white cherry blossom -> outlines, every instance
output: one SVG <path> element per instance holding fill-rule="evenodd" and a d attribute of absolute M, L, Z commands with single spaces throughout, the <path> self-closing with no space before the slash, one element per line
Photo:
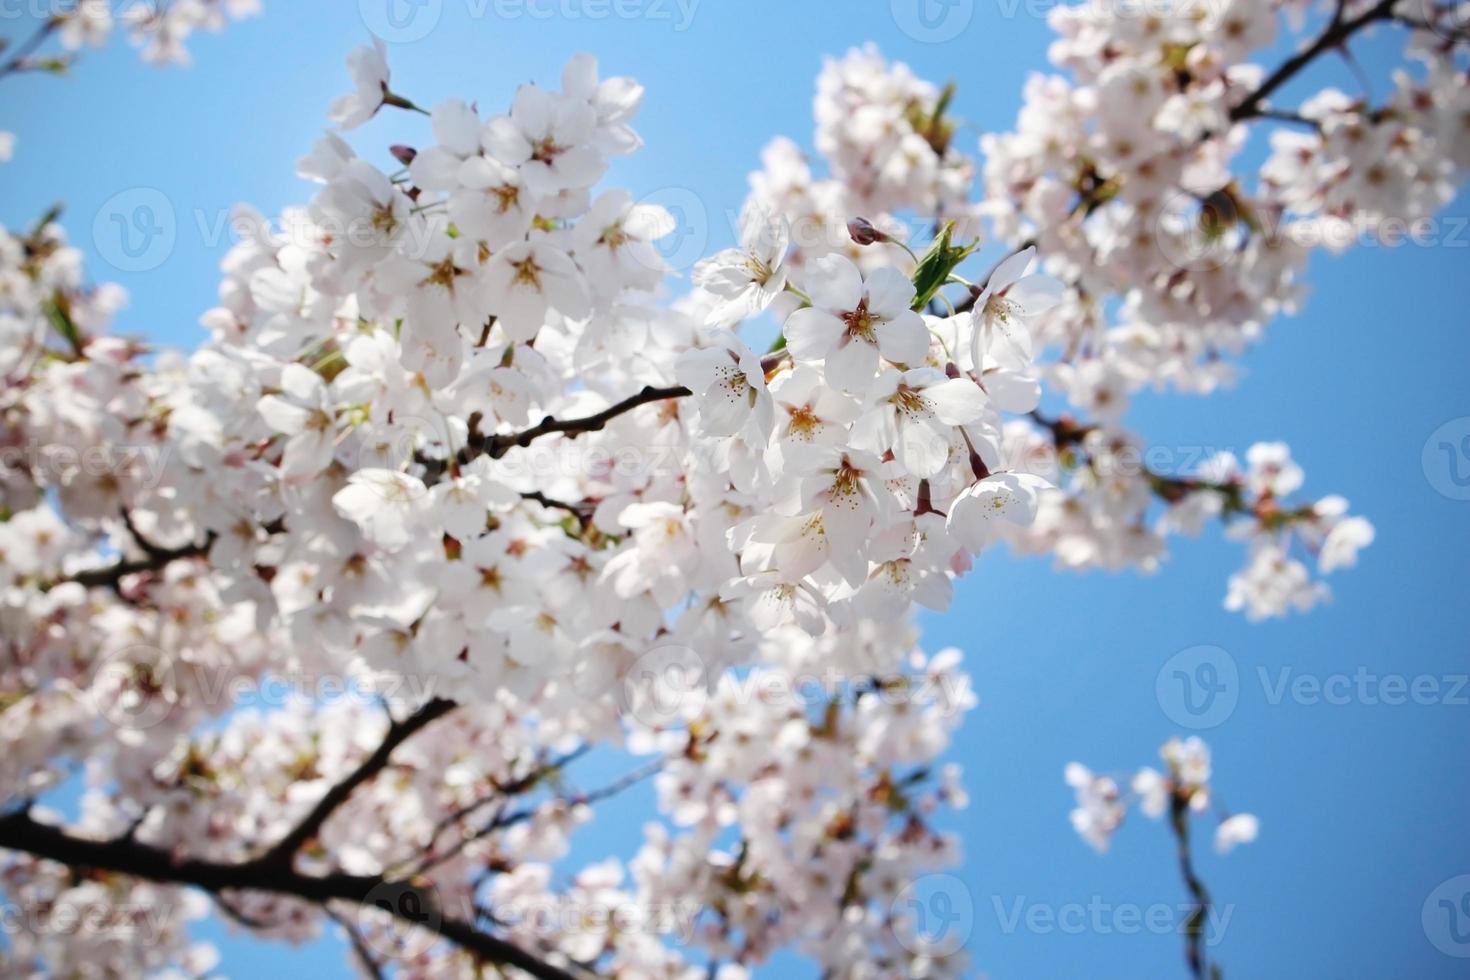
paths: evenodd
<path fill-rule="evenodd" d="M 823 362 L 827 379 L 842 391 L 866 393 L 875 380 L 881 356 L 894 364 L 922 364 L 929 346 L 929 336 L 921 317 L 910 309 L 915 292 L 912 282 L 892 268 L 882 268 L 865 278 L 857 267 L 845 257 L 834 255 L 814 259 L 810 293 L 813 305 L 791 313 L 784 328 L 789 350 L 798 362 Z"/>

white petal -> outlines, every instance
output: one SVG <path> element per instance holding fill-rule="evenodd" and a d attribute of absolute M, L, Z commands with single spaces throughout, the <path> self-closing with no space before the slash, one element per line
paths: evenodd
<path fill-rule="evenodd" d="M 841 344 L 827 356 L 825 363 L 826 376 L 829 383 L 847 392 L 862 393 L 873 384 L 879 360 L 878 349 L 864 340 L 853 338 Z"/>
<path fill-rule="evenodd" d="M 930 336 L 922 318 L 919 314 L 910 311 L 887 323 L 877 325 L 876 332 L 880 351 L 888 360 L 904 364 L 920 364 L 925 360 L 929 347 Z"/>
<path fill-rule="evenodd" d="M 987 403 L 986 392 L 967 378 L 954 378 L 923 389 L 923 399 L 931 405 L 938 419 L 950 425 L 962 425 L 972 422 L 983 414 Z"/>
<path fill-rule="evenodd" d="M 264 421 L 275 431 L 284 434 L 293 434 L 303 430 L 311 414 L 309 410 L 279 397 L 267 395 L 261 398 L 256 407 Z"/>
<path fill-rule="evenodd" d="M 1018 304 L 1027 316 L 1035 316 L 1047 312 L 1061 302 L 1065 295 L 1065 286 L 1058 280 L 1048 275 L 1034 274 L 1023 278 L 1006 291 L 1006 298 Z"/>
<path fill-rule="evenodd" d="M 866 281 L 866 293 L 869 301 L 868 308 L 875 315 L 888 320 L 893 319 L 910 310 L 916 291 L 911 281 L 897 270 L 890 267 L 881 267 L 873 272 Z"/>
<path fill-rule="evenodd" d="M 988 279 L 986 286 L 991 292 L 998 292 L 1020 279 L 1025 273 L 1036 253 L 1035 246 L 1030 246 L 1025 249 L 1006 258 L 999 263 Z"/>
<path fill-rule="evenodd" d="M 845 330 L 845 326 L 839 318 L 826 310 L 815 308 L 803 308 L 792 313 L 787 319 L 783 328 L 792 357 L 798 361 L 821 361 L 834 349 Z"/>
<path fill-rule="evenodd" d="M 857 267 L 844 256 L 832 254 L 817 258 L 809 264 L 806 279 L 807 292 L 816 307 L 835 312 L 855 311 L 864 295 L 861 275 Z"/>
<path fill-rule="evenodd" d="M 935 425 L 922 422 L 907 422 L 899 426 L 898 441 L 895 447 L 895 455 L 901 465 L 916 477 L 925 478 L 937 475 L 947 463 L 949 452 L 947 433 Z"/>

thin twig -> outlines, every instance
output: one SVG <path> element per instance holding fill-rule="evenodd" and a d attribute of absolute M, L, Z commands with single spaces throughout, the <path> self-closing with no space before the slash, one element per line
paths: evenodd
<path fill-rule="evenodd" d="M 51 14 L 28 39 L 16 48 L 14 53 L 0 68 L 0 78 L 27 70 L 29 57 L 63 24 L 64 20 L 60 14 Z"/>
<path fill-rule="evenodd" d="M 304 844 L 316 836 L 333 813 L 346 802 L 357 788 L 375 777 L 385 768 L 392 753 L 398 746 L 424 727 L 447 714 L 457 706 L 454 701 L 433 697 L 405 720 L 393 722 L 379 746 L 351 773 L 329 789 L 300 823 L 263 854 L 258 860 L 269 865 L 291 866 L 295 855 Z"/>
<path fill-rule="evenodd" d="M 355 954 L 363 968 L 373 980 L 385 980 L 385 973 L 382 965 L 368 948 L 360 932 L 342 916 L 328 906 L 324 906 L 324 913 L 345 931 Z"/>
<path fill-rule="evenodd" d="M 1204 947 L 1205 932 L 1211 909 L 1211 896 L 1194 869 L 1190 849 L 1189 812 L 1189 798 L 1187 794 L 1176 791 L 1170 797 L 1170 824 L 1176 839 L 1179 867 L 1185 884 L 1195 904 L 1185 921 L 1186 957 L 1192 976 L 1198 980 L 1204 980 L 1208 975 L 1217 980 L 1223 975 L 1217 962 L 1212 974 L 1208 974 Z"/>
<path fill-rule="evenodd" d="M 596 413 L 576 418 L 561 420 L 548 416 L 537 425 L 517 433 L 489 436 L 484 450 L 493 458 L 499 458 L 512 448 L 524 448 L 542 436 L 558 433 L 574 438 L 578 435 L 603 429 L 611 420 L 636 408 L 649 403 L 688 396 L 693 393 L 684 386 L 657 387 L 645 386 L 642 390 Z"/>
<path fill-rule="evenodd" d="M 536 425 L 518 432 L 481 436 L 471 441 L 458 455 L 456 461 L 461 467 L 481 455 L 499 458 L 512 449 L 528 447 L 532 442 L 546 435 L 559 434 L 574 438 L 582 434 L 601 430 L 614 419 L 643 405 L 690 396 L 693 392 L 681 385 L 660 387 L 648 386 L 596 413 L 571 419 L 558 419 L 549 415 Z M 779 350 L 765 355 L 761 361 L 762 370 L 769 372 L 789 356 L 787 351 Z"/>
<path fill-rule="evenodd" d="M 1345 18 L 1344 4 L 1340 3 L 1327 27 L 1315 41 L 1283 63 L 1254 91 L 1230 110 L 1230 120 L 1237 121 L 1257 117 L 1264 103 L 1274 92 L 1293 78 L 1323 52 L 1342 46 L 1355 33 L 1374 22 L 1391 19 L 1393 10 L 1398 0 L 1381 0 L 1354 18 Z"/>

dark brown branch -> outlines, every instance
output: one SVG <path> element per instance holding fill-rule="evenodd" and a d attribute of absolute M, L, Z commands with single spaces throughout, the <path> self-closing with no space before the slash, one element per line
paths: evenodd
<path fill-rule="evenodd" d="M 584 743 L 557 759 L 539 764 L 528 773 L 509 782 L 493 784 L 491 793 L 477 798 L 459 807 L 441 819 L 431 833 L 429 850 L 432 851 L 439 836 L 450 827 L 497 800 L 503 800 L 529 791 L 550 775 L 561 770 L 590 751 L 591 743 Z"/>
<path fill-rule="evenodd" d="M 560 433 L 573 438 L 580 434 L 601 430 L 613 419 L 633 409 L 649 403 L 691 395 L 691 390 L 682 386 L 658 387 L 645 386 L 642 390 L 594 414 L 577 418 L 561 420 L 548 416 L 537 425 L 519 432 L 488 437 L 483 450 L 493 458 L 499 458 L 512 448 L 525 448 L 533 441 L 545 435 Z"/>
<path fill-rule="evenodd" d="M 132 539 L 143 552 L 147 558 L 165 563 L 173 559 L 171 550 L 160 546 L 147 538 L 137 527 L 132 518 L 129 510 L 124 507 L 121 511 L 121 520 Z"/>
<path fill-rule="evenodd" d="M 1050 418 L 1044 415 L 1038 410 L 1033 410 L 1027 415 L 1032 421 L 1049 431 L 1057 448 L 1065 448 L 1071 445 L 1081 443 L 1089 433 L 1095 430 L 1096 426 L 1078 423 L 1070 415 L 1063 415 L 1056 418 Z"/>
<path fill-rule="evenodd" d="M 1295 111 L 1287 110 L 1257 109 L 1254 113 L 1252 118 L 1268 120 L 1299 126 L 1315 130 L 1321 130 L 1320 122 L 1306 117 Z"/>
<path fill-rule="evenodd" d="M 612 420 L 636 408 L 650 403 L 689 396 L 693 393 L 683 385 L 663 387 L 646 386 L 640 391 L 593 414 L 576 418 L 561 420 L 548 416 L 536 425 L 519 432 L 485 436 L 474 442 L 459 454 L 458 461 L 461 465 L 484 453 L 498 459 L 512 448 L 525 448 L 542 436 L 559 433 L 572 438 L 582 434 L 601 430 Z M 768 372 L 788 356 L 785 350 L 768 353 L 761 359 L 762 368 Z"/>
<path fill-rule="evenodd" d="M 19 851 L 76 868 L 121 874 L 159 883 L 194 886 L 216 895 L 229 890 L 257 891 L 288 896 L 319 905 L 336 900 L 365 905 L 387 881 L 382 877 L 335 873 L 317 877 L 259 860 L 242 863 L 223 863 L 174 855 L 171 851 L 130 840 L 98 841 L 74 836 L 59 828 L 35 821 L 26 810 L 0 817 L 0 848 Z M 441 915 L 432 890 L 407 882 L 392 882 L 400 895 L 412 895 L 414 902 L 387 903 L 381 907 L 399 919 L 432 931 L 488 962 L 514 967 L 542 980 L 577 980 L 572 974 L 546 962 L 516 945 L 458 919 Z"/>
<path fill-rule="evenodd" d="M 122 579 L 129 575 L 159 570 L 176 560 L 203 556 L 211 547 L 216 537 L 213 532 L 209 532 L 202 543 L 193 543 L 173 548 L 149 547 L 144 557 L 139 559 L 122 559 L 110 565 L 84 571 L 61 578 L 61 582 L 75 582 L 86 587 L 106 587 L 118 590 Z"/>
<path fill-rule="evenodd" d="M 1207 966 L 1204 950 L 1205 933 L 1211 909 L 1211 896 L 1194 869 L 1190 848 L 1189 807 L 1190 794 L 1176 790 L 1170 797 L 1170 825 L 1176 839 L 1178 861 L 1182 878 L 1195 904 L 1185 921 L 1186 957 L 1192 976 L 1198 980 L 1207 980 Z M 1216 962 L 1213 971 L 1208 976 L 1218 978 L 1224 975 Z"/>
<path fill-rule="evenodd" d="M 353 772 L 329 789 L 300 823 L 264 853 L 258 860 L 268 865 L 291 867 L 296 854 L 305 843 L 316 837 L 325 823 L 338 808 L 345 804 L 357 788 L 373 779 L 385 768 L 393 751 L 406 740 L 429 724 L 447 714 L 456 706 L 454 701 L 433 697 L 407 718 L 392 723 L 379 746 Z"/>
<path fill-rule="evenodd" d="M 75 582 L 86 587 L 107 587 L 117 591 L 123 578 L 130 575 L 160 570 L 177 560 L 202 557 L 208 553 L 218 536 L 214 531 L 207 532 L 202 542 L 185 544 L 174 548 L 161 547 L 146 540 L 136 529 L 129 515 L 124 512 L 122 521 L 145 555 L 139 559 L 121 559 L 109 565 L 64 576 L 55 583 Z M 285 529 L 284 520 L 277 519 L 262 526 L 262 530 L 269 534 L 277 534 Z"/>
<path fill-rule="evenodd" d="M 661 772 L 664 767 L 664 758 L 657 758 L 631 771 L 614 781 L 595 790 L 573 795 L 568 801 L 574 805 L 584 805 L 601 801 L 612 797 L 644 780 Z"/>
<path fill-rule="evenodd" d="M 479 798 L 461 807 L 440 821 L 432 833 L 426 857 L 417 867 L 415 874 L 423 874 L 451 860 L 463 851 L 465 847 L 497 830 L 518 823 L 519 819 L 511 821 L 504 820 L 510 799 L 528 792 L 590 751 L 591 743 L 585 743 L 557 759 L 539 765 L 526 774 L 509 782 L 495 785 L 491 794 Z M 494 817 L 479 829 L 470 833 L 461 832 L 460 838 L 443 851 L 437 851 L 437 841 L 445 830 L 497 800 L 501 801 Z"/>
<path fill-rule="evenodd" d="M 424 873 L 447 862 L 462 852 L 466 847 L 495 833 L 530 820 L 537 811 L 537 807 L 525 807 L 511 812 L 507 803 L 503 803 L 496 810 L 495 815 L 479 827 L 463 836 L 446 850 L 432 856 L 419 867 L 418 873 Z M 659 758 L 631 771 L 609 784 L 594 790 L 564 797 L 559 801 L 568 807 L 595 803 L 612 797 L 663 770 L 664 759 Z M 472 805 L 464 811 L 466 815 L 491 801 L 487 799 Z M 522 785 L 513 796 L 534 786 L 534 781 Z"/>
<path fill-rule="evenodd" d="M 564 510 L 572 515 L 581 524 L 585 525 L 590 516 L 585 506 L 550 497 L 539 491 L 521 492 L 522 499 L 538 503 L 547 508 Z"/>
<path fill-rule="evenodd" d="M 1190 494 L 1209 491 L 1221 495 L 1223 502 L 1221 516 L 1227 518 L 1253 509 L 1246 498 L 1244 485 L 1238 481 L 1217 482 L 1193 476 L 1172 476 L 1161 473 L 1140 464 L 1140 474 L 1148 483 L 1150 490 L 1166 504 L 1175 504 Z M 1084 446 L 1087 436 L 1098 430 L 1098 426 L 1079 422 L 1068 415 L 1051 418 L 1044 415 L 1037 409 L 1027 414 L 1033 422 L 1047 431 L 1055 448 L 1060 452 Z"/>
<path fill-rule="evenodd" d="M 1373 23 L 1391 19 L 1393 8 L 1399 0 L 1380 0 L 1367 10 L 1353 18 L 1344 18 L 1344 3 L 1340 2 L 1336 12 L 1325 30 L 1315 41 L 1283 63 L 1254 91 L 1230 111 L 1230 119 L 1235 122 L 1260 116 L 1263 104 L 1274 92 L 1293 78 L 1322 53 L 1341 46 L 1358 31 Z"/>

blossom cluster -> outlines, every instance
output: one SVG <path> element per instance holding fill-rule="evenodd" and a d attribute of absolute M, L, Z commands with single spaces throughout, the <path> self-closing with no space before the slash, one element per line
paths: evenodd
<path fill-rule="evenodd" d="M 450 99 L 432 110 L 435 146 L 395 149 L 403 169 L 384 173 L 331 134 L 300 165 L 322 188 L 312 203 L 230 252 L 219 307 L 204 316 L 212 335 L 159 406 L 180 465 L 209 478 L 115 502 L 153 547 L 180 548 L 209 540 L 212 572 L 292 636 L 381 670 L 439 676 L 463 697 L 558 692 L 563 698 L 600 696 L 651 643 L 685 643 L 716 667 L 746 663 L 761 634 L 793 622 L 814 635 L 949 602 L 952 577 L 1005 527 L 1032 519 L 1046 482 L 1002 467 L 1000 413 L 1029 411 L 1039 395 L 1023 327 L 985 318 L 927 316 L 910 273 L 883 264 L 864 272 L 843 254 L 820 255 L 799 269 L 788 262 L 789 225 L 752 209 L 740 245 L 697 266 L 694 291 L 670 307 L 654 306 L 650 292 L 666 273 L 655 243 L 673 227 L 668 213 L 618 190 L 592 191 L 609 158 L 639 145 L 629 123 L 643 91 L 627 78 L 603 79 L 585 56 L 568 65 L 559 92 L 523 85 L 507 113 L 482 119 L 470 104 Z M 358 91 L 333 107 L 340 125 L 350 125 L 400 100 L 379 47 L 353 55 Z M 783 349 L 761 358 L 736 328 L 788 296 Z M 664 401 L 568 430 L 531 420 L 590 418 L 638 386 L 693 398 Z M 1020 254 L 1005 274 L 1044 298 L 1046 280 L 1022 275 L 1032 257 Z M 935 246 L 952 265 L 967 251 Z"/>
<path fill-rule="evenodd" d="M 1407 24 L 1404 68 L 1395 73 L 1395 93 L 1382 104 L 1327 87 L 1292 109 L 1276 94 L 1295 74 L 1290 62 L 1270 73 L 1250 59 L 1278 42 L 1282 5 L 1252 0 L 1231 0 L 1223 4 L 1167 3 L 1141 18 L 1123 5 L 1097 4 L 1054 8 L 1049 19 L 1058 34 L 1050 58 L 1065 74 L 1031 77 L 1014 132 L 985 136 L 986 212 L 1001 239 L 1036 243 L 1068 294 L 1037 326 L 1040 338 L 1069 352 L 1068 366 L 1049 379 L 1078 406 L 1087 409 L 1104 383 L 1117 395 L 1154 385 L 1206 393 L 1234 377 L 1232 357 L 1256 341 L 1275 314 L 1296 310 L 1303 296 L 1302 274 L 1312 248 L 1349 245 L 1364 236 L 1335 228 L 1341 224 L 1370 235 L 1389 217 L 1408 227 L 1449 202 L 1467 165 L 1465 49 L 1419 21 L 1420 4 L 1344 0 L 1314 38 L 1299 26 L 1294 38 L 1306 51 L 1333 50 L 1374 25 Z M 1253 184 L 1233 169 L 1261 126 L 1269 127 L 1270 156 Z M 1115 319 L 1105 308 L 1114 296 L 1122 302 Z"/>
<path fill-rule="evenodd" d="M 1197 180 L 1237 187 L 1227 167 L 1257 109 L 1215 129 L 1182 126 L 1177 107 L 1210 87 L 1162 57 L 1175 45 L 1223 73 L 1208 24 L 1184 11 L 1161 23 L 1092 5 L 1055 12 L 1060 34 L 1052 58 L 1088 84 L 1074 85 L 1059 77 L 1029 82 L 1019 133 L 984 137 L 986 199 L 976 206 L 945 207 L 943 185 L 970 165 L 947 144 L 922 150 L 919 134 L 953 132 L 948 96 L 915 87 L 908 69 L 867 48 L 827 64 L 818 85 L 816 142 L 833 177 L 820 181 L 789 139 L 768 145 L 744 207 L 747 247 L 702 284 L 709 291 L 747 284 L 730 316 L 768 307 L 785 320 L 785 337 L 798 362 L 808 355 L 807 326 L 823 303 L 787 282 L 839 267 L 844 256 L 878 277 L 885 266 L 911 273 L 920 262 L 905 243 L 909 230 L 936 210 L 969 227 L 982 218 L 1015 249 L 958 305 L 940 295 L 931 305 L 936 364 L 977 373 L 993 407 L 1011 416 L 986 441 L 966 431 L 984 466 L 1057 489 L 1039 494 L 1035 520 L 987 524 L 990 534 L 1025 552 L 1054 554 L 1062 568 L 1157 568 L 1173 535 L 1199 533 L 1206 517 L 1219 517 L 1246 546 L 1247 564 L 1230 582 L 1225 606 L 1257 619 L 1308 609 L 1331 595 L 1320 575 L 1353 564 L 1357 550 L 1372 542 L 1372 527 L 1337 496 L 1297 502 L 1302 472 L 1288 457 L 1280 462 L 1293 480 L 1270 477 L 1286 447 L 1270 442 L 1250 447 L 1245 470 L 1228 452 L 1197 460 L 1187 472 L 1150 469 L 1148 443 L 1124 426 L 1131 393 L 1148 385 L 1205 393 L 1234 378 L 1226 353 L 1240 350 L 1270 317 L 1297 304 L 1272 300 L 1255 255 L 1280 257 L 1294 227 L 1235 218 L 1243 195 L 1198 191 Z M 1453 106 L 1465 83 L 1441 64 L 1419 102 Z M 1158 114 L 1140 113 L 1114 78 L 1150 77 L 1161 103 Z M 1111 124 L 1154 147 L 1149 157 L 1109 159 Z M 1246 66 L 1229 95 L 1218 93 L 1222 114 L 1260 83 L 1261 70 Z M 1452 159 L 1436 166 L 1435 200 L 1444 203 L 1460 168 Z M 842 212 L 861 203 L 874 209 L 844 236 L 833 230 Z M 1043 390 L 1066 398 L 1073 412 L 1049 417 L 1037 412 Z M 1440 111 L 1431 147 L 1452 146 L 1453 122 Z M 1458 45 L 1431 50 L 1418 40 L 1410 50 L 1444 63 L 1460 54 Z M 914 162 L 901 193 L 889 178 L 898 158 Z M 1293 283 L 1308 252 L 1295 248 L 1288 272 L 1270 279 Z M 791 235 L 751 233 L 760 221 L 784 223 Z M 1202 248 L 1221 262 L 1180 262 L 1186 250 Z M 1203 178 L 1175 157 L 1215 162 Z M 1190 200 L 1189 214 L 1166 214 L 1165 203 Z M 1228 49 L 1239 60 L 1270 37 Z M 732 268 L 769 270 L 758 284 Z M 1241 27 L 1228 17 L 1223 35 L 1234 38 Z M 789 255 L 786 268 L 772 262 L 777 251 Z M 1154 154 L 1176 162 L 1158 171 Z M 1121 325 L 1108 326 L 1114 304 Z M 890 330 L 890 351 L 903 341 Z M 1261 4 L 1256 18 L 1276 16 Z M 1229 228 L 1210 222 L 1232 215 Z M 1229 293 L 1230 305 L 1208 299 Z M 1139 29 L 1162 34 L 1130 38 Z"/>
<path fill-rule="evenodd" d="M 1167 771 L 1142 766 L 1121 788 L 1118 778 L 1094 773 L 1079 762 L 1071 762 L 1065 769 L 1065 781 L 1074 791 L 1077 803 L 1070 816 L 1075 831 L 1096 851 L 1105 853 L 1115 832 L 1121 827 L 1130 805 L 1136 802 L 1140 811 L 1152 820 L 1161 818 L 1173 808 L 1193 814 L 1207 813 L 1214 807 L 1220 814 L 1213 840 L 1216 851 L 1224 855 L 1240 844 L 1253 842 L 1259 834 L 1259 821 L 1252 813 L 1226 813 L 1219 806 L 1211 788 L 1211 753 L 1204 741 L 1193 736 L 1185 739 L 1171 738 L 1159 750 Z"/>
<path fill-rule="evenodd" d="M 231 21 L 258 15 L 261 10 L 260 0 L 171 0 L 167 3 L 123 4 L 120 12 L 115 11 L 113 0 L 76 0 L 56 11 L 50 18 L 65 50 L 75 52 L 86 47 L 101 47 L 119 25 L 126 31 L 129 42 L 140 49 L 142 58 L 148 62 L 188 65 L 190 57 L 184 45 L 190 35 L 199 30 L 220 31 Z"/>
<path fill-rule="evenodd" d="M 958 858 L 940 815 L 967 802 L 956 771 L 939 761 L 972 698 L 954 652 L 918 653 L 914 611 L 947 607 L 956 581 L 993 544 L 1054 555 L 1064 568 L 1155 567 L 1168 539 L 1220 518 L 1249 552 L 1225 602 L 1254 619 L 1312 607 L 1328 595 L 1318 576 L 1352 564 L 1374 531 L 1338 497 L 1299 501 L 1304 476 L 1285 445 L 1266 442 L 1163 473 L 1123 422 L 1131 393 L 1148 386 L 1210 391 L 1274 314 L 1295 308 L 1307 249 L 1276 233 L 1302 223 L 1433 213 L 1464 168 L 1464 77 L 1459 43 L 1411 22 L 1409 52 L 1427 67 L 1382 108 L 1324 91 L 1294 112 L 1271 105 L 1280 81 L 1246 60 L 1274 40 L 1280 5 L 1235 0 L 1218 16 L 1129 19 L 1094 5 L 1057 10 L 1053 61 L 1071 76 L 1032 79 L 1016 132 L 983 140 L 985 195 L 975 202 L 976 165 L 956 147 L 955 95 L 864 48 L 825 65 L 817 85 L 815 143 L 828 177 L 786 139 L 768 146 L 741 214 L 739 242 L 701 261 L 678 287 L 659 246 L 676 228 L 668 210 L 601 183 L 613 160 L 637 151 L 642 86 L 578 55 L 553 88 L 526 84 L 499 110 L 451 97 L 425 110 L 399 90 L 380 42 L 349 56 L 352 89 L 328 108 L 333 127 L 297 164 L 312 200 L 273 219 L 242 207 L 203 346 L 185 357 L 108 335 L 122 291 L 89 282 L 55 215 L 0 237 L 0 780 L 21 808 L 82 770 L 87 789 L 75 835 L 243 867 L 293 843 L 275 871 L 427 883 L 444 914 L 483 924 L 548 962 L 629 977 L 740 977 L 793 946 L 834 976 L 958 976 L 966 958 L 915 938 L 903 889 Z M 220 911 L 255 934 L 302 941 L 336 918 L 362 955 L 426 977 L 471 974 L 476 956 L 429 928 L 280 891 L 221 890 Z M 588 865 L 563 884 L 560 866 L 594 802 L 639 780 L 572 789 L 575 758 L 604 748 L 648 757 L 659 811 L 634 859 Z M 192 910 L 185 890 L 101 870 L 93 890 L 177 910 L 135 967 L 197 975 L 213 967 L 179 925 Z M 1167 773 L 1143 771 L 1129 783 L 1147 814 L 1209 805 L 1208 752 L 1193 740 L 1166 745 Z M 1117 782 L 1073 766 L 1079 832 L 1102 848 L 1127 808 Z M 343 698 L 237 711 L 235 685 L 280 675 L 342 682 Z M 356 148 L 343 135 L 382 112 L 427 113 L 432 143 Z M 44 905 L 78 888 L 55 864 L 15 855 L 4 883 Z M 28 944 L 12 958 L 62 974 L 112 955 L 92 942 Z M 1256 188 L 1230 172 L 1254 122 L 1284 124 Z M 1333 46 L 1370 23 L 1404 22 L 1394 5 L 1353 2 L 1322 27 Z M 63 44 L 90 42 L 109 24 L 84 2 L 63 26 Z M 253 4 L 177 3 L 173 33 Z M 1007 248 L 989 273 L 972 271 L 985 222 Z M 1255 836 L 1244 814 L 1223 822 L 1221 846 Z M 843 682 L 813 693 L 801 679 L 829 673 Z M 372 778 L 353 779 L 386 746 Z"/>
<path fill-rule="evenodd" d="M 795 141 L 782 136 L 771 141 L 761 152 L 761 169 L 751 174 L 745 212 L 781 216 L 790 227 L 790 263 L 797 268 L 824 254 L 841 253 L 864 267 L 905 262 L 906 256 L 896 244 L 863 250 L 852 241 L 847 224 L 857 215 L 905 240 L 910 215 L 920 215 L 932 222 L 955 220 L 963 234 L 979 232 L 978 207 L 972 199 L 977 164 L 960 150 L 955 121 L 948 111 L 956 91 L 951 87 L 943 89 L 915 76 L 906 65 L 888 63 L 872 44 L 826 61 L 816 83 L 814 143 L 829 173 L 825 178 L 814 173 L 812 162 Z"/>
<path fill-rule="evenodd" d="M 1010 534 L 1011 545 L 1023 553 L 1054 554 L 1059 567 L 1071 569 L 1135 567 L 1151 573 L 1161 565 L 1170 536 L 1198 536 L 1210 520 L 1227 522 L 1227 537 L 1245 543 L 1247 565 L 1229 578 L 1225 607 L 1256 621 L 1295 611 L 1306 612 L 1332 596 L 1321 576 L 1356 565 L 1358 551 L 1372 543 L 1375 529 L 1365 517 L 1349 515 L 1347 500 L 1334 494 L 1309 503 L 1293 502 L 1305 476 L 1284 443 L 1255 443 L 1246 450 L 1244 463 L 1228 450 L 1209 454 L 1183 476 L 1158 472 L 1147 467 L 1148 448 L 1125 429 L 1076 423 L 1065 416 L 1039 425 L 1013 422 L 1006 429 L 1008 453 L 1022 466 L 1047 478 L 1065 492 L 1044 495 L 1035 522 Z"/>
<path fill-rule="evenodd" d="M 1206 462 L 1194 473 L 1161 475 L 1140 467 L 1098 467 L 1113 448 L 1148 445 L 1123 427 L 1130 396 L 1145 387 L 1207 393 L 1236 378 L 1236 359 L 1278 314 L 1294 312 L 1304 300 L 1303 273 L 1312 251 L 1404 236 L 1449 202 L 1467 169 L 1465 34 L 1435 5 L 1344 0 L 1321 22 L 1308 19 L 1304 5 L 1231 0 L 1221 4 L 1167 3 L 1143 16 L 1123 5 L 1095 4 L 1055 8 L 1049 18 L 1058 35 L 1049 55 L 1061 74 L 1031 77 L 1014 132 L 984 136 L 985 214 L 999 239 L 1037 247 L 1064 288 L 1060 300 L 1033 322 L 1036 345 L 1054 352 L 1037 371 L 1085 420 L 1049 419 L 1036 436 L 1016 430 L 1021 451 L 1055 456 L 1072 475 L 1036 524 L 1030 547 L 1054 552 L 1063 566 L 1154 566 L 1168 534 L 1197 527 L 1201 514 L 1249 515 L 1233 532 L 1248 542 L 1248 562 L 1231 581 L 1226 604 L 1256 619 L 1310 607 L 1330 593 L 1293 552 L 1315 557 L 1320 573 L 1351 564 L 1354 552 L 1372 540 L 1372 529 L 1336 496 L 1301 505 L 1282 502 L 1300 483 L 1300 471 L 1273 442 L 1251 448 L 1248 473 L 1227 457 Z M 1405 59 L 1384 102 L 1326 87 L 1292 107 L 1280 95 L 1314 57 L 1345 49 L 1357 33 L 1372 30 L 1400 33 Z M 1300 53 L 1269 72 L 1254 60 L 1280 40 L 1289 33 Z M 1269 156 L 1253 181 L 1240 162 L 1264 128 Z M 1285 476 L 1262 482 L 1256 471 L 1279 466 Z M 1161 499 L 1168 511 L 1153 521 L 1149 498 Z"/>

